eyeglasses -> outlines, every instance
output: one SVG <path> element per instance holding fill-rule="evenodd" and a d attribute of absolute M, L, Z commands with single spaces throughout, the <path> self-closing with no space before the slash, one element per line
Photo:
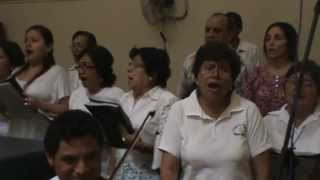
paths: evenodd
<path fill-rule="evenodd" d="M 221 76 L 231 76 L 231 70 L 228 64 L 213 62 L 204 62 L 201 67 L 200 71 L 202 74 L 209 75 L 212 73 L 217 73 Z"/>
<path fill-rule="evenodd" d="M 77 65 L 76 64 L 75 69 L 80 70 L 80 69 L 83 70 L 92 70 L 96 68 L 96 66 L 89 64 L 86 63 L 82 63 Z"/>
<path fill-rule="evenodd" d="M 72 44 L 71 42 L 70 48 L 78 48 L 82 49 L 86 48 L 86 44 L 78 42 L 73 42 Z"/>
<path fill-rule="evenodd" d="M 316 87 L 316 85 L 314 81 L 314 80 L 311 79 L 311 78 L 304 76 L 303 78 L 303 82 L 302 87 L 305 88 L 311 88 Z M 291 76 L 287 79 L 287 81 L 288 85 L 293 88 L 297 81 L 298 81 L 299 77 L 298 75 L 293 75 Z"/>
<path fill-rule="evenodd" d="M 129 63 L 129 67 L 134 68 L 132 69 L 143 68 L 145 67 L 143 63 L 141 63 L 134 61 L 130 61 Z"/>

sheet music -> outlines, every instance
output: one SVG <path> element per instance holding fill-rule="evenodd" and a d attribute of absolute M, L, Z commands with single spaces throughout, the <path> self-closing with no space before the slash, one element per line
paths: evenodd
<path fill-rule="evenodd" d="M 90 99 L 91 102 L 90 102 L 84 105 L 90 112 L 97 121 L 101 125 L 103 133 L 105 136 L 108 144 L 112 145 L 116 147 L 125 147 L 125 141 L 124 143 L 123 133 L 127 133 L 131 134 L 135 131 L 134 130 L 129 119 L 125 113 L 123 111 L 120 105 L 114 102 L 110 102 L 100 101 Z"/>

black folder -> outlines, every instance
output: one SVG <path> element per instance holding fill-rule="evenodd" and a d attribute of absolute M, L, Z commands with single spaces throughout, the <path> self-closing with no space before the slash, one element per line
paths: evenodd
<path fill-rule="evenodd" d="M 24 105 L 24 98 L 23 91 L 21 88 L 14 79 L 10 79 L 8 80 L 0 83 L 0 113 L 10 120 L 12 118 L 22 118 L 27 120 L 28 119 L 37 119 L 41 121 L 45 120 L 46 121 L 47 121 L 51 118 L 49 117 L 41 111 L 38 111 L 30 108 Z"/>
<path fill-rule="evenodd" d="M 85 105 L 87 109 L 91 112 L 92 116 L 98 121 L 100 125 L 106 141 L 106 143 L 112 146 L 120 148 L 125 148 L 126 146 L 124 136 L 125 133 L 129 134 L 133 134 L 134 130 L 131 123 L 129 119 L 119 104 L 113 102 L 99 101 L 91 99 L 90 98 L 90 103 L 89 103 Z"/>

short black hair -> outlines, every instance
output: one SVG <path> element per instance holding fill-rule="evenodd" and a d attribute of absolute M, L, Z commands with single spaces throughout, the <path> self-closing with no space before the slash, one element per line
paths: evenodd
<path fill-rule="evenodd" d="M 228 17 L 226 13 L 220 12 L 215 12 L 211 14 L 209 18 L 216 17 L 218 16 L 225 17 L 227 21 L 227 29 L 229 30 L 233 30 L 233 24 L 229 17 Z"/>
<path fill-rule="evenodd" d="M 283 32 L 285 36 L 287 41 L 287 45 L 289 57 L 290 61 L 297 61 L 298 56 L 297 58 L 298 39 L 298 35 L 294 27 L 290 24 L 286 22 L 276 22 L 269 25 L 269 26 L 266 31 L 264 37 L 263 49 L 265 56 L 266 54 L 266 49 L 265 44 L 267 36 L 267 34 L 271 28 L 275 27 L 279 27 Z"/>
<path fill-rule="evenodd" d="M 201 65 L 206 61 L 223 61 L 227 62 L 230 66 L 232 73 L 232 79 L 234 82 L 240 72 L 241 68 L 241 63 L 240 58 L 236 51 L 227 44 L 219 42 L 207 42 L 199 48 L 196 54 L 195 59 L 195 60 L 192 71 L 196 78 L 200 70 Z"/>
<path fill-rule="evenodd" d="M 231 12 L 227 12 L 226 15 L 229 19 L 229 21 L 232 25 L 234 31 L 235 29 L 238 33 L 242 32 L 243 28 L 243 22 L 241 17 L 240 14 L 239 14 L 235 12 L 229 11 Z"/>
<path fill-rule="evenodd" d="M 115 83 L 116 79 L 116 75 L 115 75 L 112 67 L 114 60 L 112 55 L 110 51 L 106 48 L 102 46 L 97 46 L 95 47 L 89 48 L 83 53 L 87 55 L 88 55 L 95 66 L 96 68 L 97 74 L 103 79 L 103 83 L 102 86 L 107 87 L 105 86 L 109 87 L 113 85 Z"/>
<path fill-rule="evenodd" d="M 2 48 L 4 52 L 7 56 L 9 60 L 11 65 L 14 67 L 22 66 L 23 65 L 25 61 L 24 60 L 24 55 L 20 47 L 17 43 L 10 41 L 0 41 L 0 48 Z"/>
<path fill-rule="evenodd" d="M 97 46 L 97 41 L 95 35 L 93 33 L 86 31 L 80 30 L 78 31 L 77 31 L 73 34 L 72 39 L 73 41 L 76 37 L 81 36 L 85 36 L 87 39 L 88 47 L 86 48 L 91 48 Z"/>
<path fill-rule="evenodd" d="M 311 60 L 309 60 L 305 62 L 298 62 L 291 66 L 286 75 L 286 78 L 288 78 L 292 75 L 298 73 L 299 73 L 303 70 L 305 75 L 309 75 L 316 84 L 317 85 L 317 89 L 320 90 L 320 66 L 315 62 Z"/>
<path fill-rule="evenodd" d="M 45 151 L 49 156 L 54 157 L 58 150 L 61 142 L 64 141 L 69 142 L 70 140 L 87 136 L 91 136 L 97 140 L 98 145 L 102 147 L 103 143 L 103 136 L 98 123 L 89 113 L 79 110 L 71 110 L 63 113 L 59 115 L 50 123 L 45 136 L 44 141 L 44 145 Z"/>
<path fill-rule="evenodd" d="M 159 85 L 160 87 L 165 88 L 167 84 L 167 80 L 168 80 L 171 74 L 170 65 L 170 59 L 168 54 L 165 50 L 157 48 L 151 47 L 147 47 L 137 48 L 135 47 L 131 49 L 129 53 L 129 57 L 132 59 L 138 55 L 140 55 L 143 63 L 144 63 L 145 68 L 147 75 L 148 75 L 154 78 L 155 85 Z"/>

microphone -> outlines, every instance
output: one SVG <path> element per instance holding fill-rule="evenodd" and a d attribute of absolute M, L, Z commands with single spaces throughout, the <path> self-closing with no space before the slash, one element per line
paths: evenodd
<path fill-rule="evenodd" d="M 160 35 L 164 45 L 164 50 L 167 50 L 167 40 L 165 35 L 161 30 Z"/>
<path fill-rule="evenodd" d="M 134 148 L 135 146 L 142 134 L 142 132 L 146 126 L 147 122 L 154 117 L 154 116 L 156 112 L 157 111 L 153 110 L 148 113 L 143 121 L 143 122 L 138 129 L 133 139 L 128 148 L 115 167 L 111 174 L 109 179 L 107 180 L 112 180 L 115 176 L 116 172 L 117 172 L 121 165 L 125 160 L 126 158 L 129 154 Z"/>
<path fill-rule="evenodd" d="M 320 14 L 320 0 L 318 0 L 316 3 L 314 10 L 314 12 L 317 16 L 318 15 Z"/>
<path fill-rule="evenodd" d="M 155 114 L 156 113 L 154 109 L 153 111 L 150 111 L 147 116 L 150 116 L 150 118 L 154 118 L 153 117 Z"/>

